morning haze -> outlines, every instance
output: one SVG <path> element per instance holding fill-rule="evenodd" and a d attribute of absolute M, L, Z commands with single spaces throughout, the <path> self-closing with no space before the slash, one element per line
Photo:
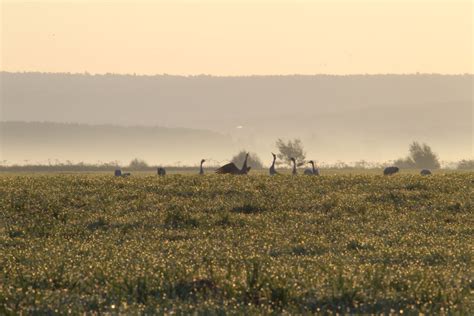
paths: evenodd
<path fill-rule="evenodd" d="M 472 73 L 472 1 L 443 0 L 439 1 L 416 0 L 340 1 L 245 0 L 203 1 L 84 1 L 80 0 L 60 1 L 37 0 L 32 2 L 4 0 L 2 14 L 2 69 L 8 71 L 72 72 L 157 74 L 164 73 L 186 75 L 194 74 L 231 75 L 309 74 L 326 73 L 332 74 L 426 73 Z"/>
<path fill-rule="evenodd" d="M 57 126 L 53 128 L 35 124 L 24 126 L 2 124 L 4 159 L 17 162 L 22 159 L 43 161 L 48 158 L 62 160 L 104 161 L 119 160 L 125 162 L 137 156 L 154 163 L 176 163 L 193 164 L 202 157 L 224 160 L 242 148 L 258 153 L 263 158 L 267 158 L 277 138 L 301 138 L 310 156 L 319 161 L 333 162 L 340 160 L 348 162 L 357 160 L 384 161 L 395 159 L 404 154 L 411 140 L 427 141 L 446 160 L 458 160 L 472 155 L 472 75 L 451 76 L 433 75 L 326 76 L 184 77 L 179 76 L 81 75 L 26 73 L 2 73 L 3 88 L 2 100 L 3 120 L 8 121 L 33 121 L 128 126 L 128 128 L 79 126 Z M 169 129 L 140 128 L 136 126 L 161 126 Z M 182 128 L 195 128 L 194 134 Z"/>
<path fill-rule="evenodd" d="M 92 162 L 118 160 L 126 163 L 137 156 L 153 164 L 195 164 L 203 157 L 220 161 L 228 159 L 240 149 L 252 150 L 266 162 L 277 138 L 301 138 L 310 157 L 320 162 L 353 161 L 363 160 L 383 162 L 407 155 L 408 144 L 414 140 L 429 143 L 443 160 L 453 161 L 473 156 L 473 125 L 472 1 L 244 1 L 141 1 L 114 3 L 106 1 L 25 1 L 2 1 L 1 84 L 1 159 L 10 163 L 43 162 L 53 159 Z"/>

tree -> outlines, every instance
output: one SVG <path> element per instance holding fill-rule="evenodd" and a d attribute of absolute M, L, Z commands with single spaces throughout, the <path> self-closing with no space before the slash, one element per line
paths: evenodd
<path fill-rule="evenodd" d="M 410 156 L 415 163 L 416 167 L 420 168 L 439 169 L 440 165 L 439 160 L 436 154 L 432 151 L 431 147 L 424 143 L 421 145 L 417 142 L 413 142 L 410 146 Z"/>
<path fill-rule="evenodd" d="M 279 152 L 277 155 L 279 159 L 285 162 L 290 165 L 291 163 L 290 157 L 295 158 L 299 166 L 305 164 L 306 154 L 304 151 L 303 145 L 300 139 L 290 140 L 286 142 L 279 138 L 276 142 L 276 146 Z"/>
<path fill-rule="evenodd" d="M 457 169 L 462 170 L 474 170 L 474 160 L 464 160 L 466 159 L 459 161 L 457 168 Z"/>
<path fill-rule="evenodd" d="M 436 154 L 432 151 L 431 147 L 424 143 L 422 144 L 415 141 L 409 146 L 409 156 L 403 159 L 399 159 L 394 163 L 398 166 L 402 168 L 418 168 L 439 169 L 440 165 L 439 160 Z"/>
<path fill-rule="evenodd" d="M 128 167 L 131 169 L 138 170 L 140 170 L 148 168 L 148 165 L 145 161 L 141 159 L 135 158 L 130 162 Z"/>
<path fill-rule="evenodd" d="M 247 165 L 251 167 L 253 168 L 251 169 L 259 169 L 263 168 L 263 165 L 259 157 L 254 153 L 250 153 L 248 158 Z M 231 161 L 238 167 L 240 168 L 244 162 L 247 151 L 243 150 L 233 157 Z"/>

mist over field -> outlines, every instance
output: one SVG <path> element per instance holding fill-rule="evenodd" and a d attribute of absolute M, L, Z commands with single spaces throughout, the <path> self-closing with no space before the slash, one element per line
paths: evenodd
<path fill-rule="evenodd" d="M 256 152 L 265 163 L 269 163 L 276 139 L 302 138 L 308 157 L 320 162 L 351 161 L 364 160 L 382 162 L 406 156 L 408 144 L 415 140 L 428 143 L 444 162 L 473 157 L 473 75 L 440 75 L 254 76 L 245 77 L 181 76 L 159 75 L 155 76 L 20 73 L 1 72 L 1 159 L 13 163 L 38 162 L 45 163 L 49 160 L 94 162 L 117 160 L 125 164 L 137 156 L 153 164 L 178 164 L 195 165 L 202 157 L 219 161 L 230 159 L 240 148 Z"/>

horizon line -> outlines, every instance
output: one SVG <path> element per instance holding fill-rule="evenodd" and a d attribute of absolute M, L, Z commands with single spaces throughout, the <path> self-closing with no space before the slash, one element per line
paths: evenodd
<path fill-rule="evenodd" d="M 264 74 L 230 75 L 208 74 L 204 73 L 198 74 L 181 74 L 159 73 L 152 74 L 140 73 L 134 73 L 108 72 L 104 73 L 84 71 L 85 72 L 55 72 L 33 71 L 17 71 L 1 70 L 0 68 L 0 73 L 15 74 L 33 74 L 72 75 L 99 76 L 116 76 L 149 77 L 165 76 L 174 77 L 182 77 L 186 78 L 201 77 L 232 78 L 263 77 L 303 77 L 326 76 L 339 77 L 362 76 L 428 76 L 426 75 L 435 76 L 474 76 L 474 73 L 470 73 L 466 72 L 462 73 L 414 72 L 410 73 L 357 73 L 337 74 L 325 73 L 303 74 L 299 73 L 289 74 Z"/>

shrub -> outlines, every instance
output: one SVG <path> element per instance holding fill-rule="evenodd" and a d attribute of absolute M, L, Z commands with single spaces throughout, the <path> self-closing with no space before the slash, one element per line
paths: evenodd
<path fill-rule="evenodd" d="M 129 164 L 128 168 L 131 169 L 137 170 L 144 169 L 148 168 L 148 164 L 145 161 L 141 159 L 135 158 Z"/>
<path fill-rule="evenodd" d="M 250 153 L 248 158 L 247 165 L 253 169 L 259 169 L 263 168 L 263 165 L 259 157 L 254 153 Z M 239 167 L 243 164 L 247 151 L 243 150 L 233 157 L 231 161 Z"/>
<path fill-rule="evenodd" d="M 460 160 L 458 164 L 457 169 L 462 170 L 470 170 L 474 169 L 474 160 Z"/>
<path fill-rule="evenodd" d="M 395 165 L 401 168 L 418 168 L 439 169 L 440 165 L 439 160 L 436 154 L 432 151 L 431 147 L 424 143 L 422 144 L 415 141 L 409 146 L 409 153 L 408 157 L 399 159 L 395 161 Z"/>

